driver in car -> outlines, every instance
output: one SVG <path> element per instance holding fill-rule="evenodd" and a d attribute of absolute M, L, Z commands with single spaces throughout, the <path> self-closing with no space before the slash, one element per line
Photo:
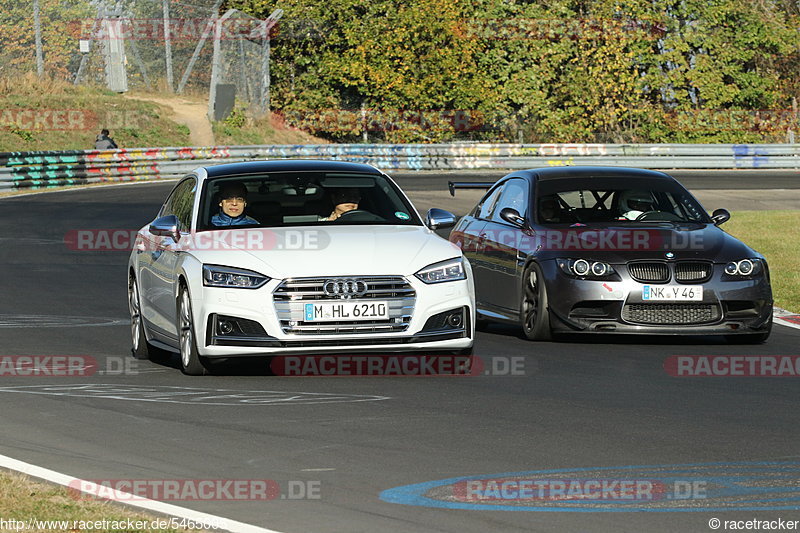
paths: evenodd
<path fill-rule="evenodd" d="M 336 220 L 346 213 L 352 211 L 358 210 L 361 197 L 359 191 L 354 188 L 346 188 L 342 189 L 334 189 L 331 193 L 331 199 L 334 205 L 334 208 L 328 217 L 320 217 L 320 221 L 332 221 Z"/>
<path fill-rule="evenodd" d="M 562 221 L 561 218 L 562 214 L 557 195 L 548 195 L 541 198 L 539 204 L 539 215 L 542 222 L 551 223 L 557 223 Z"/>
<path fill-rule="evenodd" d="M 258 224 L 258 221 L 244 214 L 245 207 L 247 206 L 247 188 L 243 183 L 239 182 L 225 183 L 221 188 L 219 195 L 220 201 L 219 203 L 220 211 L 212 217 L 211 221 L 214 226 L 223 227 L 254 224 Z"/>
<path fill-rule="evenodd" d="M 654 203 L 652 195 L 648 191 L 636 190 L 630 190 L 621 192 L 620 199 L 620 210 L 622 213 L 620 219 L 635 220 L 644 213 L 654 210 Z"/>

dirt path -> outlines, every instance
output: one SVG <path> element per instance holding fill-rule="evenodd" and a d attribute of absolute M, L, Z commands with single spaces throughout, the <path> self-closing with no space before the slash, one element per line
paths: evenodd
<path fill-rule="evenodd" d="M 214 138 L 211 125 L 207 118 L 207 105 L 199 101 L 194 101 L 178 96 L 171 98 L 158 97 L 147 95 L 137 95 L 139 94 L 126 97 L 151 102 L 163 105 L 169 108 L 173 111 L 173 120 L 180 124 L 186 125 L 190 131 L 190 143 L 194 146 L 214 146 Z"/>

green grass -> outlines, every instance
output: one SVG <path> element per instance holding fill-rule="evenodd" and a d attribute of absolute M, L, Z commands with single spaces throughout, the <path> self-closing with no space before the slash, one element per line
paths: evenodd
<path fill-rule="evenodd" d="M 32 519 L 44 521 L 93 521 L 124 522 L 126 527 L 100 529 L 87 527 L 84 531 L 116 531 L 130 533 L 160 533 L 189 531 L 181 528 L 161 529 L 151 521 L 159 519 L 169 521 L 169 518 L 157 517 L 140 512 L 132 511 L 105 501 L 83 499 L 74 493 L 70 493 L 66 487 L 38 482 L 17 473 L 0 472 L 0 517 L 6 521 L 13 520 L 27 521 Z M 51 528 L 41 527 L 24 529 L 25 532 L 81 531 L 71 525 L 65 529 Z M 147 526 L 155 525 L 157 527 L 127 528 L 128 519 L 135 521 L 145 521 Z"/>
<path fill-rule="evenodd" d="M 800 248 L 798 244 L 800 240 L 800 211 L 790 211 L 739 211 L 732 213 L 731 219 L 722 226 L 725 231 L 743 241 L 766 257 L 770 268 L 773 292 L 776 306 L 795 312 L 800 312 Z"/>
<path fill-rule="evenodd" d="M 126 98 L 121 95 L 102 89 L 71 84 L 52 80 L 42 80 L 29 76 L 12 80 L 0 78 L 0 151 L 94 149 L 94 138 L 102 128 L 108 128 L 118 145 L 123 148 L 158 146 L 184 146 L 189 144 L 189 133 L 187 128 L 182 128 L 169 118 L 170 110 L 156 104 Z M 59 119 L 45 118 L 37 124 L 33 112 L 41 119 L 48 112 L 58 112 Z"/>
<path fill-rule="evenodd" d="M 275 144 L 318 144 L 326 142 L 303 131 L 281 127 L 276 128 L 268 119 L 264 118 L 255 120 L 246 118 L 242 110 L 237 109 L 225 120 L 212 123 L 212 128 L 216 143 L 220 145 L 252 145 Z"/>
<path fill-rule="evenodd" d="M 190 145 L 188 127 L 176 123 L 171 119 L 172 111 L 168 108 L 155 103 L 130 98 L 96 87 L 76 86 L 66 82 L 49 79 L 40 79 L 31 75 L 13 79 L 0 78 L 0 151 L 94 149 L 94 139 L 102 128 L 110 129 L 112 137 L 121 148 L 130 148 Z M 305 132 L 285 127 L 278 122 L 271 124 L 268 119 L 251 120 L 239 112 L 232 117 L 212 125 L 216 145 L 307 144 L 317 144 L 325 142 Z M 54 111 L 61 113 L 60 127 L 54 127 L 51 119 L 37 124 L 33 116 L 20 113 L 45 113 Z M 169 98 L 170 94 L 157 94 L 162 98 Z"/>

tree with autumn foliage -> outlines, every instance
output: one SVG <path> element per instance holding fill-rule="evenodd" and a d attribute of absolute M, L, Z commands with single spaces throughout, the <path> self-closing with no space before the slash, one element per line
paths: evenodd
<path fill-rule="evenodd" d="M 278 6 L 286 11 L 282 23 L 289 30 L 274 41 L 274 103 L 292 122 L 336 140 L 356 140 L 361 132 L 390 141 L 433 141 L 462 138 L 541 142 L 659 142 L 746 141 L 781 135 L 783 124 L 770 131 L 754 130 L 752 121 L 739 120 L 741 113 L 788 108 L 798 89 L 797 56 L 800 41 L 797 30 L 798 15 L 789 7 L 766 3 L 747 4 L 734 0 L 690 0 L 654 4 L 648 1 L 583 0 L 548 5 L 498 0 L 414 0 L 403 2 L 349 0 L 268 2 L 263 0 L 234 0 L 231 5 L 261 18 Z M 709 132 L 699 111 L 712 109 L 719 127 L 719 117 L 730 118 L 724 127 Z M 473 123 L 459 129 L 452 119 L 454 112 L 469 114 Z M 309 31 L 291 31 L 298 23 Z"/>
<path fill-rule="evenodd" d="M 78 41 L 74 29 L 83 21 L 94 16 L 95 11 L 86 0 L 39 0 L 44 62 L 46 75 L 56 78 L 67 79 L 73 75 L 80 60 Z M 34 23 L 32 1 L 11 0 L 5 3 L 0 11 L 0 76 L 10 78 L 36 70 Z"/>
<path fill-rule="evenodd" d="M 373 138 L 394 142 L 416 141 L 427 142 L 449 139 L 458 130 L 480 130 L 484 112 L 495 110 L 501 104 L 497 94 L 476 66 L 480 43 L 459 36 L 456 29 L 470 13 L 471 5 L 460 0 L 416 0 L 402 4 L 388 0 L 361 2 L 342 0 L 319 2 L 290 0 L 280 4 L 284 14 L 273 43 L 273 106 L 283 111 L 289 122 L 338 139 L 353 138 L 366 128 Z M 262 17 L 277 5 L 257 1 L 234 2 L 230 5 Z M 473 122 L 466 126 L 458 121 L 465 116 Z"/>
<path fill-rule="evenodd" d="M 335 141 L 419 142 L 462 140 L 544 142 L 783 142 L 791 129 L 798 133 L 796 103 L 800 95 L 800 7 L 791 0 L 744 2 L 740 0 L 569 0 L 547 3 L 504 0 L 228 0 L 220 12 L 233 7 L 263 20 L 277 7 L 285 12 L 273 34 L 271 51 L 272 109 L 292 125 Z M 49 74 L 68 78 L 76 69 L 76 37 L 64 29 L 70 20 L 91 18 L 86 0 L 41 0 L 45 41 L 45 64 Z M 16 0 L 0 14 L 0 76 L 33 68 L 33 35 L 30 6 Z M 144 0 L 125 0 L 134 14 Z M 156 52 L 143 60 L 161 63 Z"/>

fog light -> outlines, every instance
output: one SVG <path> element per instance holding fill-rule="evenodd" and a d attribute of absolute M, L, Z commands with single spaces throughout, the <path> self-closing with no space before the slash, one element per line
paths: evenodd
<path fill-rule="evenodd" d="M 448 325 L 449 325 L 456 328 L 460 327 L 462 323 L 462 318 L 461 314 L 452 314 L 447 317 L 447 321 Z"/>
<path fill-rule="evenodd" d="M 228 321 L 220 321 L 219 324 L 219 329 L 221 334 L 226 335 L 232 333 L 233 329 L 233 325 Z"/>

